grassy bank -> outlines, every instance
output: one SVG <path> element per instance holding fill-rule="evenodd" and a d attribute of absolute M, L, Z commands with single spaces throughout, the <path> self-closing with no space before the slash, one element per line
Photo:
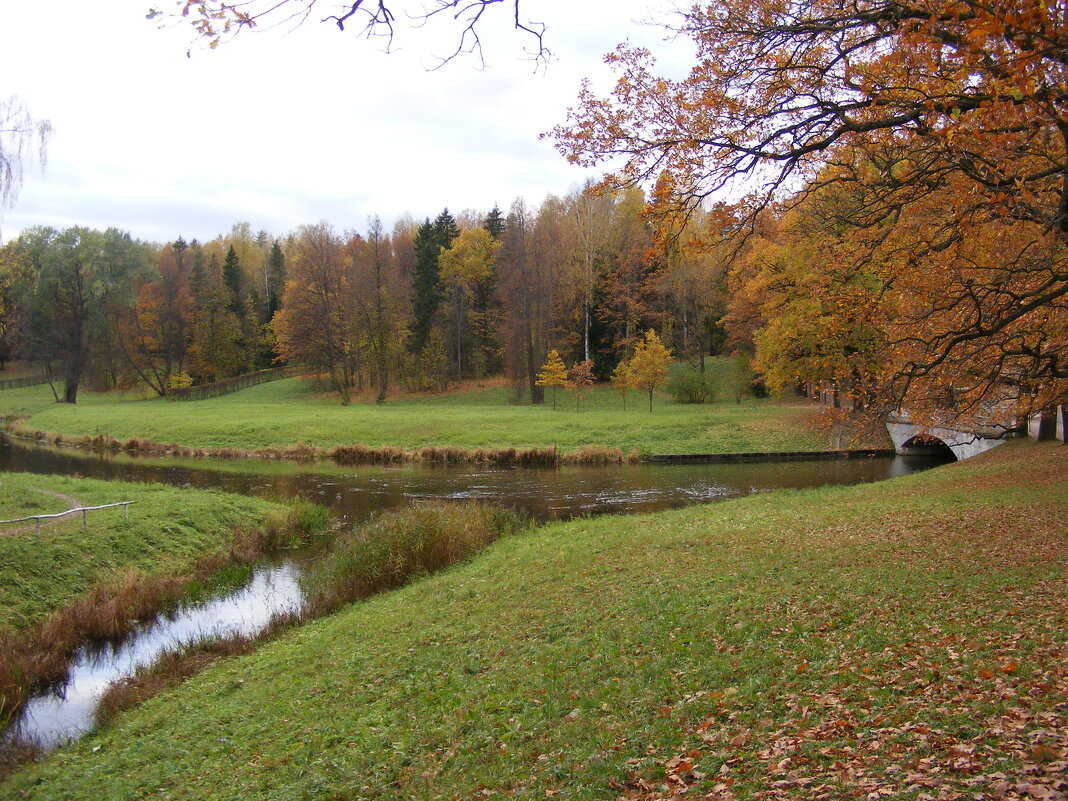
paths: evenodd
<path fill-rule="evenodd" d="M 187 488 L 5 472 L 0 475 L 0 517 L 8 519 L 123 501 L 134 501 L 126 520 L 120 507 L 90 512 L 87 529 L 83 531 L 81 514 L 42 524 L 39 535 L 33 523 L 0 527 L 0 721 L 21 703 L 30 685 L 64 676 L 66 654 L 84 638 L 123 634 L 132 624 L 190 589 L 203 593 L 221 565 L 253 559 L 260 552 L 297 535 L 315 515 L 309 514 L 298 520 L 286 507 L 252 498 Z"/>
<path fill-rule="evenodd" d="M 881 484 L 775 493 L 649 516 L 576 521 L 501 540 L 470 563 L 358 604 L 284 635 L 254 653 L 219 664 L 172 692 L 119 717 L 114 726 L 16 775 L 0 788 L 10 798 L 96 798 L 105 786 L 110 798 L 669 798 L 690 787 L 687 797 L 734 798 L 959 797 L 1052 798 L 1064 767 L 1068 695 L 1064 633 L 1068 628 L 1068 543 L 1063 522 L 1068 508 L 1068 449 L 1012 443 L 973 460 Z"/>
<path fill-rule="evenodd" d="M 600 387 L 575 410 L 573 402 L 561 402 L 558 408 L 511 404 L 508 386 L 475 387 L 442 395 L 418 395 L 391 399 L 385 404 L 363 403 L 341 406 L 334 397 L 320 395 L 302 379 L 286 379 L 210 400 L 184 403 L 109 394 L 80 393 L 76 406 L 54 404 L 47 386 L 0 392 L 0 414 L 26 415 L 20 427 L 76 438 L 109 437 L 124 443 L 135 438 L 163 444 L 177 443 L 188 448 L 233 449 L 291 448 L 302 443 L 322 449 L 359 444 L 375 448 L 390 447 L 413 451 L 425 448 L 492 449 L 555 447 L 565 453 L 592 446 L 619 450 L 624 454 L 823 450 L 830 447 L 829 438 L 811 425 L 818 408 L 805 402 L 788 403 L 748 399 L 741 404 L 685 405 L 660 396 L 651 415 L 634 392 L 624 411 L 619 395 L 609 387 Z"/>

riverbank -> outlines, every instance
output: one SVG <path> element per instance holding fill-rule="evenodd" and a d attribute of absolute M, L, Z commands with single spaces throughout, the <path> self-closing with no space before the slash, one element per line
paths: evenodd
<path fill-rule="evenodd" d="M 24 473 L 4 473 L 0 482 L 0 506 L 6 519 L 59 512 L 77 506 L 132 501 L 127 520 L 121 507 L 90 512 L 84 531 L 81 514 L 42 524 L 39 534 L 34 523 L 0 527 L 0 722 L 19 706 L 31 686 L 63 676 L 67 654 L 85 638 L 118 636 L 165 604 L 192 592 L 207 593 L 223 565 L 253 560 L 259 553 L 299 536 L 317 514 L 303 511 L 296 515 L 284 505 L 215 491 Z"/>
<path fill-rule="evenodd" d="M 113 726 L 17 774 L 1 788 L 11 798 L 90 798 L 107 786 L 110 799 L 160 798 L 453 797 L 667 798 L 684 790 L 714 798 L 842 795 L 1051 797 L 1064 770 L 1068 675 L 1063 637 L 1068 613 L 1068 543 L 1063 524 L 1068 507 L 1068 449 L 1013 442 L 963 463 L 873 485 L 775 493 L 652 515 L 579 520 L 500 540 L 473 561 L 289 632 L 252 654 L 217 665 L 176 690 L 119 717 Z"/>
<path fill-rule="evenodd" d="M 510 389 L 505 385 L 476 386 L 443 395 L 407 396 L 381 404 L 359 403 L 343 406 L 302 379 L 285 379 L 217 398 L 187 403 L 112 394 L 81 393 L 77 405 L 55 404 L 47 386 L 0 392 L 0 415 L 18 417 L 14 432 L 52 442 L 58 435 L 69 443 L 157 453 L 308 458 L 337 451 L 352 461 L 497 461 L 521 463 L 524 452 L 534 463 L 632 460 L 659 453 L 708 453 L 774 451 L 815 451 L 832 449 L 832 438 L 818 428 L 819 407 L 805 401 L 746 400 L 705 405 L 678 404 L 666 397 L 658 398 L 652 414 L 633 396 L 625 411 L 620 396 L 609 387 L 599 387 L 575 409 L 573 403 L 537 406 L 510 404 Z M 854 441 L 836 443 L 834 448 L 888 446 L 883 432 Z"/>

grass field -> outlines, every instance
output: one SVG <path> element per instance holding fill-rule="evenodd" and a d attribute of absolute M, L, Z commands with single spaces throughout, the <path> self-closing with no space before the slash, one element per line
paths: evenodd
<path fill-rule="evenodd" d="M 17 774 L 0 787 L 0 796 L 15 799 L 99 799 L 111 799 L 680 798 L 1056 798 L 1062 791 L 1068 738 L 1068 533 L 1068 448 L 1013 442 L 964 463 L 878 484 L 762 495 L 654 515 L 573 521 L 502 539 L 472 561 L 289 632 L 252 654 L 226 661 L 120 718 L 110 727 Z"/>
<path fill-rule="evenodd" d="M 20 630 L 40 620 L 98 584 L 132 570 L 170 575 L 186 573 L 209 554 L 223 552 L 231 543 L 235 529 L 264 527 L 269 514 L 283 508 L 267 501 L 219 492 L 167 486 L 19 473 L 1 473 L 0 478 L 0 519 L 11 519 L 39 513 L 54 513 L 81 505 L 99 505 L 132 499 L 128 521 L 119 507 L 89 513 L 87 530 L 82 530 L 81 514 L 44 524 L 38 537 L 32 524 L 0 527 L 0 628 Z"/>
<path fill-rule="evenodd" d="M 830 448 L 829 438 L 811 426 L 819 408 L 802 400 L 791 403 L 749 399 L 706 405 L 677 404 L 667 396 L 657 396 L 650 414 L 643 395 L 631 392 L 625 412 L 619 395 L 611 387 L 601 386 L 575 410 L 574 398 L 561 392 L 557 407 L 510 404 L 510 388 L 499 385 L 471 388 L 442 395 L 402 396 L 380 405 L 370 402 L 341 406 L 335 396 L 320 394 L 301 379 L 290 379 L 265 384 L 215 399 L 192 402 L 173 402 L 130 395 L 80 393 L 76 406 L 55 404 L 47 386 L 0 391 L 0 414 L 28 415 L 21 427 L 73 436 L 109 436 L 124 441 L 135 438 L 199 448 L 231 448 L 250 449 L 291 446 L 300 443 L 326 448 L 338 445 L 396 446 L 410 450 L 435 445 L 465 448 L 543 447 L 554 445 L 565 453 L 586 446 L 618 447 L 626 454 L 818 450 Z M 855 446 L 886 447 L 881 439 Z"/>

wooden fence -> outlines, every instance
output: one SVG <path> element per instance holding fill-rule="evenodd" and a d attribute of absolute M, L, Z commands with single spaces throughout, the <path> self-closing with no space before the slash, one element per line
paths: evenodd
<path fill-rule="evenodd" d="M 17 519 L 7 520 L 0 520 L 0 525 L 12 524 L 30 521 L 36 521 L 36 532 L 40 535 L 40 530 L 41 520 L 60 518 L 74 513 L 81 512 L 83 516 L 83 530 L 87 529 L 87 512 L 92 511 L 121 506 L 124 508 L 124 520 L 128 520 L 128 506 L 135 501 L 124 501 L 115 503 L 88 507 L 77 507 L 60 513 L 35 515 Z"/>
<path fill-rule="evenodd" d="M 180 388 L 172 390 L 169 397 L 175 400 L 189 401 L 200 400 L 216 397 L 267 382 L 295 376 L 303 372 L 301 368 L 295 367 L 279 367 L 250 373 L 213 383 Z"/>
<path fill-rule="evenodd" d="M 0 380 L 0 390 L 5 390 L 37 385 L 53 381 L 58 380 L 58 376 L 40 375 L 34 376 L 25 376 L 21 378 L 8 379 Z"/>

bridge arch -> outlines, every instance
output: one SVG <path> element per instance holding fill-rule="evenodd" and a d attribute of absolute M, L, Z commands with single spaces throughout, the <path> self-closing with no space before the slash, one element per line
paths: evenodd
<path fill-rule="evenodd" d="M 946 456 L 955 461 L 960 459 L 951 445 L 941 438 L 928 433 L 919 433 L 909 438 L 896 448 L 898 453 L 904 455 Z"/>
<path fill-rule="evenodd" d="M 887 421 L 886 426 L 893 441 L 896 453 L 904 455 L 932 452 L 919 448 L 938 447 L 937 443 L 941 443 L 951 451 L 957 460 L 962 460 L 978 454 L 1003 443 L 1004 439 L 986 438 L 982 434 L 937 427 L 927 429 L 899 419 Z"/>

